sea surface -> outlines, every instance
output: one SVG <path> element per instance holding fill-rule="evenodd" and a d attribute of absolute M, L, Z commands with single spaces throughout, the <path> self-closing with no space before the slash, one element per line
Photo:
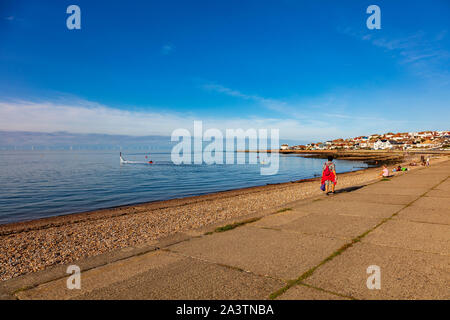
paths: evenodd
<path fill-rule="evenodd" d="M 129 152 L 123 155 L 126 160 L 147 162 L 151 160 L 154 164 L 120 164 L 118 151 L 0 151 L 0 224 L 28 220 L 130 204 L 184 197 L 246 187 L 286 182 L 319 176 L 325 160 L 305 158 L 294 155 L 280 155 L 278 174 L 269 176 L 260 174 L 260 164 L 208 165 L 176 165 L 172 163 L 170 153 L 155 153 Z M 361 162 L 336 160 L 337 173 L 359 170 L 367 165 Z M 236 157 L 249 157 L 244 153 L 236 153 Z"/>

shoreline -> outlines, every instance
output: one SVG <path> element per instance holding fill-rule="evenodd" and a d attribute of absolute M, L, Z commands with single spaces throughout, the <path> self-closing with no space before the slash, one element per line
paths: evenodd
<path fill-rule="evenodd" d="M 391 165 L 403 162 L 404 159 L 409 158 L 414 158 L 422 155 L 445 156 L 450 155 L 450 150 L 429 150 L 425 149 L 407 150 L 336 150 L 338 149 L 330 150 L 289 150 L 267 150 L 264 152 L 268 153 L 277 152 L 281 154 L 290 154 L 305 158 L 325 159 L 329 156 L 333 156 L 336 160 L 360 161 L 370 165 L 375 165 L 380 166 L 384 164 Z M 261 151 L 244 150 L 246 151 L 239 151 L 248 153 L 253 152 L 259 152 Z"/>
<path fill-rule="evenodd" d="M 276 183 L 271 183 L 264 185 L 231 189 L 197 195 L 161 200 L 146 201 L 103 208 L 99 209 L 76 212 L 46 217 L 0 224 L 0 236 L 7 235 L 15 233 L 28 231 L 36 229 L 35 225 L 40 225 L 39 228 L 48 227 L 52 227 L 69 223 L 76 223 L 81 221 L 102 219 L 102 218 L 119 216 L 123 214 L 114 214 L 115 211 L 121 211 L 136 207 L 144 206 L 151 210 L 154 209 L 164 209 L 176 206 L 204 201 L 206 201 L 210 198 L 231 197 L 235 195 L 234 193 L 243 194 L 251 192 L 259 192 L 259 189 L 264 189 L 268 187 L 288 185 L 295 183 L 303 183 L 321 180 L 319 177 L 313 177 L 293 181 Z M 330 154 L 335 154 L 335 151 L 320 150 L 316 151 L 290 150 L 285 152 L 279 151 L 284 154 L 297 153 L 304 153 L 306 158 L 311 158 L 324 159 Z M 386 163 L 381 159 L 375 165 L 365 168 L 361 168 L 357 170 L 340 173 L 337 175 L 341 176 L 377 168 Z M 365 162 L 362 158 L 341 158 L 337 157 L 334 159 Z M 400 163 L 403 161 L 397 160 L 387 165 Z M 441 158 L 447 154 L 438 153 Z M 404 156 L 398 159 L 405 160 Z M 247 150 L 243 152 L 253 152 Z M 266 151 L 271 153 L 271 150 Z M 31 224 L 31 227 L 26 226 Z"/>
<path fill-rule="evenodd" d="M 27 225 L 40 225 L 39 228 L 52 227 L 68 223 L 75 223 L 88 220 L 94 220 L 122 215 L 121 213 L 114 214 L 115 211 L 127 210 L 132 208 L 144 206 L 148 209 L 164 209 L 178 206 L 223 198 L 233 197 L 233 196 L 258 192 L 262 192 L 271 187 L 277 187 L 319 181 L 321 177 L 315 177 L 311 178 L 306 178 L 287 182 L 271 183 L 263 185 L 231 189 L 196 195 L 163 200 L 155 200 L 109 207 L 94 210 L 90 210 L 79 212 L 69 213 L 53 216 L 0 224 L 0 236 L 29 231 L 36 229 L 33 227 L 27 227 Z M 338 173 L 339 177 L 354 173 L 377 168 L 375 167 L 368 167 L 352 171 Z"/>
<path fill-rule="evenodd" d="M 273 183 L 262 185 L 241 188 L 241 187 L 208 193 L 162 200 L 156 200 L 139 202 L 120 205 L 91 210 L 71 212 L 47 217 L 29 219 L 4 223 L 0 223 L 0 236 L 8 234 L 6 230 L 10 227 L 13 228 L 17 225 L 23 225 L 41 222 L 45 223 L 47 220 L 49 225 L 54 225 L 52 220 L 73 220 L 71 219 L 64 219 L 72 215 L 75 219 L 87 215 L 99 214 L 104 211 L 111 211 L 144 205 L 162 204 L 163 208 L 165 203 L 176 202 L 190 199 L 194 199 L 211 195 L 211 196 L 229 192 L 242 192 L 256 188 L 294 183 L 300 183 L 318 180 L 318 177 L 310 177 L 312 178 L 307 178 L 285 182 Z M 357 161 L 366 163 L 371 166 L 366 168 L 362 167 L 356 170 L 339 173 L 341 175 L 364 170 L 381 166 L 385 162 L 381 159 L 375 163 L 367 163 L 367 157 L 357 158 L 348 158 L 336 157 L 337 160 Z M 309 158 L 324 159 L 331 153 L 320 150 L 313 154 L 299 150 L 295 150 L 287 152 L 279 151 L 283 154 L 298 153 L 306 153 L 301 157 Z M 389 164 L 399 163 L 405 157 L 402 157 Z M 243 152 L 254 152 L 247 150 Z M 270 153 L 273 150 L 266 150 Z M 77 222 L 75 221 L 70 221 L 70 223 Z M 331 151 L 332 154 L 335 151 Z"/>
<path fill-rule="evenodd" d="M 318 186 L 319 177 L 297 181 L 224 191 L 204 195 L 132 205 L 59 216 L 9 224 L 0 225 L 0 265 L 5 266 L 0 272 L 0 280 L 7 280 L 25 274 L 42 270 L 53 265 L 63 264 L 124 248 L 144 245 L 181 232 L 189 232 L 197 229 L 259 213 L 278 209 L 296 201 L 308 199 L 322 194 Z M 337 190 L 370 183 L 378 180 L 379 168 L 370 168 L 339 174 Z M 432 164 L 448 160 L 447 156 L 432 160 Z M 410 169 L 415 170 L 424 167 L 418 166 Z"/>

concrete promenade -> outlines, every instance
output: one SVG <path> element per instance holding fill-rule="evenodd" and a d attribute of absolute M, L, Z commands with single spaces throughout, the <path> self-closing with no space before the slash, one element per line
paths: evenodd
<path fill-rule="evenodd" d="M 285 205 L 278 210 L 252 215 L 238 221 L 232 221 L 177 235 L 145 246 L 126 249 L 72 263 L 81 267 L 81 289 L 67 290 L 67 265 L 50 268 L 44 271 L 19 277 L 0 283 L 0 298 L 9 299 L 450 299 L 450 160 L 427 168 L 423 168 L 363 186 L 338 191 L 335 195 L 317 197 Z M 367 267 L 377 265 L 381 273 L 381 289 L 369 290 L 366 283 L 369 276 Z"/>

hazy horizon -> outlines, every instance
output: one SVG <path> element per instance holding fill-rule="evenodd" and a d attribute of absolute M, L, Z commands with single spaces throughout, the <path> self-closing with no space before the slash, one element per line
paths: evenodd
<path fill-rule="evenodd" d="M 171 136 L 159 136 L 155 135 L 143 136 L 114 135 L 102 134 L 82 134 L 66 132 L 50 132 L 52 133 L 40 132 L 8 131 L 0 131 L 0 150 L 8 150 L 21 149 L 25 150 L 36 149 L 70 149 L 74 150 L 91 148 L 113 150 L 135 150 L 140 149 L 147 150 L 168 152 L 176 142 L 171 142 Z M 287 143 L 290 144 L 303 144 L 308 142 L 297 140 L 281 139 L 279 144 Z M 267 143 L 270 145 L 271 141 L 270 138 Z M 208 142 L 203 143 L 208 144 Z"/>

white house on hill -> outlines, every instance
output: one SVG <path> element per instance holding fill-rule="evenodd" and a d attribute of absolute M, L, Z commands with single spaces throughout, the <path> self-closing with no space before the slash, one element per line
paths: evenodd
<path fill-rule="evenodd" d="M 385 149 L 391 149 L 393 147 L 391 143 L 387 140 L 385 139 L 381 139 L 383 140 L 377 140 L 374 144 L 373 148 L 376 150 Z"/>

